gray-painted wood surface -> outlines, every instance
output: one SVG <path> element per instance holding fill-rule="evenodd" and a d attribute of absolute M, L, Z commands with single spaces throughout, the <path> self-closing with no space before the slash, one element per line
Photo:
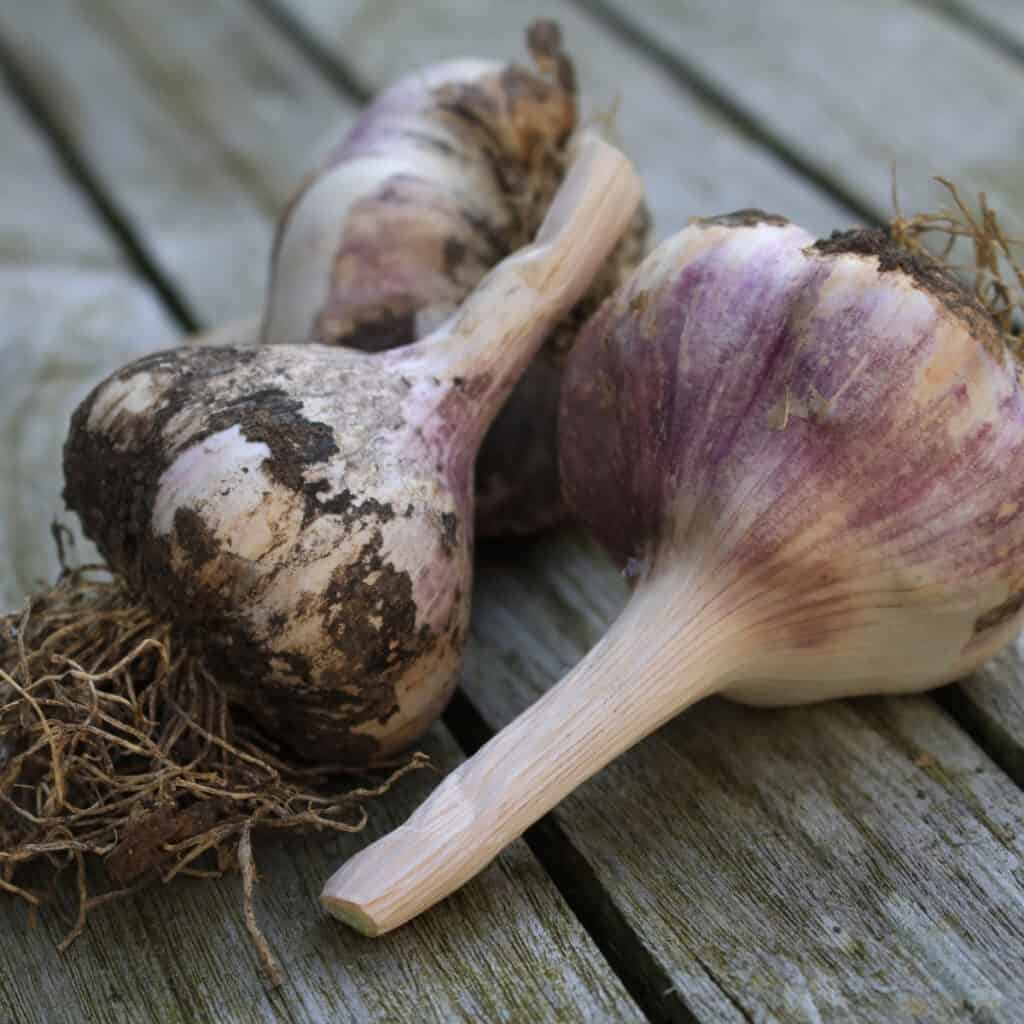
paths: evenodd
<path fill-rule="evenodd" d="M 809 165 L 884 218 L 890 215 L 893 170 L 907 211 L 932 209 L 941 196 L 929 178 L 940 173 L 960 184 L 968 195 L 983 188 L 1016 231 L 1024 225 L 1024 176 L 1020 172 L 1024 140 L 1024 119 L 1017 115 L 1013 99 L 1024 91 L 1024 66 L 915 0 L 831 0 L 817 4 L 798 0 L 777 0 L 770 4 L 744 4 L 714 0 L 648 0 L 633 4 L 620 0 L 579 0 L 581 7 L 618 14 L 676 56 Z"/>
<path fill-rule="evenodd" d="M 49 114 L 102 181 L 143 246 L 198 320 L 209 325 L 249 313 L 260 304 L 266 281 L 272 224 L 291 192 L 329 140 L 342 135 L 356 111 L 290 43 L 243 0 L 170 0 L 156 4 L 119 0 L 44 0 L 38 3 L 0 5 L 0 36 L 25 72 Z"/>
<path fill-rule="evenodd" d="M 1024 6 L 1014 0 L 926 0 L 939 10 L 946 13 L 967 30 L 976 32 L 989 42 L 1018 55 L 1024 54 Z"/>
<path fill-rule="evenodd" d="M 986 747 L 1020 786 L 1024 788 L 1024 654 L 1019 636 L 1017 642 L 1005 650 L 969 679 L 949 689 L 944 696 L 959 719 L 969 724 L 976 735 L 983 738 Z"/>
<path fill-rule="evenodd" d="M 152 291 L 134 276 L 116 245 L 93 216 L 86 201 L 62 180 L 52 153 L 8 96 L 0 91 L 0 295 L 0 585 L 0 609 L 18 606 L 30 589 L 53 576 L 58 560 L 46 524 L 61 512 L 61 452 L 70 413 L 94 383 L 125 362 L 173 338 L 177 331 Z M 79 553 L 88 561 L 96 557 L 84 544 Z"/>
<path fill-rule="evenodd" d="M 530 839 L 555 884 L 521 843 L 454 900 L 387 940 L 364 940 L 319 917 L 313 902 L 323 877 L 344 855 L 408 813 L 432 782 L 421 774 L 380 804 L 368 836 L 285 844 L 256 854 L 264 880 L 260 909 L 272 945 L 290 973 L 287 988 L 270 997 L 261 989 L 241 920 L 238 884 L 183 883 L 108 910 L 65 959 L 52 950 L 60 923 L 1 904 L 0 1007 L 16 1020 L 620 1020 L 638 1013 L 612 972 L 621 973 L 653 1019 L 714 1021 L 1024 1021 L 1024 802 L 1020 789 L 932 699 L 922 698 L 837 704 L 788 712 L 757 712 L 714 701 L 671 724 L 574 794 Z M 362 0 L 169 0 L 159 5 L 123 0 L 40 0 L 0 9 L 0 36 L 63 137 L 88 168 L 161 278 L 202 323 L 250 312 L 260 301 L 273 218 L 300 175 L 355 114 L 353 102 L 265 10 L 277 7 L 335 61 L 374 89 L 413 67 L 454 55 L 521 56 L 523 25 L 537 13 L 560 18 L 595 114 L 622 95 L 615 129 L 645 174 L 660 237 L 692 216 L 753 204 L 777 210 L 820 232 L 857 219 L 839 198 L 799 175 L 802 161 L 867 209 L 885 213 L 893 158 L 909 203 L 927 172 L 942 169 L 1022 213 L 1020 120 L 1007 116 L 1022 68 L 926 5 L 878 0 L 764 5 L 646 0 L 628 12 L 764 127 L 755 134 L 658 62 L 577 4 Z M 16 314 L 0 322 L 0 493 L 0 599 L 9 604 L 54 567 L 46 523 L 59 507 L 59 450 L 68 413 L 85 389 L 113 365 L 172 340 L 179 330 L 18 110 L 0 104 L 0 306 Z M 569 534 L 483 555 L 465 689 L 470 703 L 450 718 L 462 736 L 500 727 L 581 656 L 622 602 L 624 585 L 587 543 Z M 1019 783 L 1024 723 L 1020 657 L 1009 651 L 944 700 Z M 440 725 L 430 740 L 443 765 L 462 756 Z M 1007 0 L 955 0 L 997 17 Z"/>

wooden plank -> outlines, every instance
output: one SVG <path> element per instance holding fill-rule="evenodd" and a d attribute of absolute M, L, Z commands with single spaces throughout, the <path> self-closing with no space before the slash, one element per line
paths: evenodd
<path fill-rule="evenodd" d="M 238 879 L 215 884 L 186 880 L 97 911 L 92 926 L 64 957 L 54 947 L 67 928 L 51 912 L 34 919 L 22 902 L 0 897 L 0 1022 L 116 1022 L 189 1020 L 322 1022 L 333 1021 L 567 1020 L 579 1012 L 588 1019 L 641 1020 L 641 1014 L 525 846 L 518 843 L 478 886 L 433 918 L 382 943 L 361 939 L 322 915 L 315 900 L 331 869 L 369 839 L 370 834 L 258 845 L 261 923 L 290 980 L 279 993 L 265 993 L 243 923 Z M 96 379 L 127 360 L 170 342 L 177 331 L 148 287 L 131 273 L 113 243 L 5 93 L 0 92 L 0 309 L 0 371 L 11 386 L 0 411 L 0 469 L 3 489 L 1 565 L 28 566 L 22 573 L 0 572 L 5 607 L 20 600 L 36 576 L 49 575 L 50 543 L 45 524 L 59 502 L 60 450 L 69 411 Z M 371 809 L 374 831 L 381 832 L 403 820 L 437 779 L 422 772 Z M 450 734 L 438 725 L 425 745 L 443 772 L 462 757 Z"/>
<path fill-rule="evenodd" d="M 117 248 L 95 221 L 86 202 L 62 181 L 51 151 L 31 131 L 9 96 L 0 90 L 0 296 L 0 378 L 3 382 L 3 400 L 0 404 L 0 598 L 0 609 L 14 608 L 35 585 L 54 576 L 57 569 L 56 551 L 46 525 L 62 513 L 60 468 L 62 447 L 70 413 L 96 381 L 127 360 L 170 342 L 177 330 L 152 292 L 135 278 Z M 96 556 L 79 536 L 81 558 L 89 561 Z"/>
<path fill-rule="evenodd" d="M 554 812 L 554 820 L 582 863 L 572 869 L 583 900 L 612 907 L 594 912 L 598 921 L 617 915 L 700 1021 L 723 1020 L 722 992 L 742 1019 L 792 1021 L 1015 1021 L 1024 997 L 1019 955 L 1024 946 L 1024 802 L 1014 784 L 927 698 L 851 701 L 787 711 L 753 710 L 714 700 L 689 711 L 587 783 Z M 553 682 L 592 644 L 626 596 L 623 581 L 584 542 L 567 534 L 503 554 L 493 551 L 479 573 L 474 632 L 464 689 L 489 726 L 498 729 Z"/>
<path fill-rule="evenodd" d="M 262 880 L 257 892 L 260 921 L 289 979 L 280 990 L 268 993 L 261 983 L 241 912 L 241 892 L 237 878 L 214 883 L 185 879 L 97 911 L 92 925 L 63 957 L 54 950 L 62 930 L 51 916 L 33 927 L 21 905 L 0 904 L 0 1020 L 29 1024 L 134 1024 L 139 1021 L 214 1021 L 237 1024 L 392 1021 L 396 1022 L 622 1020 L 644 1019 L 568 910 L 542 869 L 521 841 L 441 911 L 381 940 L 366 939 L 321 915 L 315 905 L 324 878 L 334 866 L 370 839 L 402 821 L 437 781 L 422 771 L 370 808 L 372 824 L 365 834 L 301 841 L 276 838 L 254 846 Z M 424 746 L 442 770 L 453 768 L 462 756 L 444 728 L 437 726 Z"/>
<path fill-rule="evenodd" d="M 730 125 L 677 86 L 670 79 L 567 3 L 534 0 L 510 5 L 491 0 L 470 4 L 376 3 L 369 0 L 273 0 L 359 79 L 377 89 L 414 67 L 462 54 L 523 58 L 523 30 L 534 17 L 555 17 L 563 27 L 567 48 L 575 60 L 585 99 L 584 117 L 593 118 L 617 108 L 613 130 L 637 164 L 647 188 L 657 234 L 661 236 L 682 228 L 689 216 L 758 205 L 784 213 L 822 232 L 850 220 L 850 214 L 810 185 L 789 175 L 773 156 L 737 135 Z"/>
<path fill-rule="evenodd" d="M 48 113 L 114 196 L 142 245 L 200 321 L 210 324 L 252 312 L 263 300 L 273 219 L 329 137 L 340 135 L 356 114 L 351 102 L 339 96 L 295 48 L 242 0 L 173 0 L 157 5 L 111 0 L 82 4 L 69 0 L 42 0 L 35 4 L 0 7 L 0 34 L 23 68 Z"/>
<path fill-rule="evenodd" d="M 965 27 L 977 32 L 983 39 L 1019 57 L 1024 54 L 1024 8 L 1015 0 L 927 0 L 937 9 L 945 12 Z"/>
<path fill-rule="evenodd" d="M 1005 114 L 1024 87 L 1024 67 L 943 16 L 911 0 L 836 0 L 828 4 L 809 4 L 801 0 L 753 5 L 740 17 L 733 5 L 701 0 L 685 4 L 667 0 L 632 5 L 618 0 L 578 0 L 581 6 L 638 28 L 649 42 L 680 60 L 733 104 L 753 116 L 786 147 L 882 217 L 890 216 L 892 175 L 895 168 L 905 211 L 934 208 L 940 196 L 929 177 L 939 172 L 961 185 L 967 194 L 984 189 L 1015 232 L 1024 224 L 1024 178 L 1020 173 L 1024 120 Z"/>
<path fill-rule="evenodd" d="M 968 725 L 973 735 L 977 736 L 1000 765 L 1020 785 L 1024 789 L 1024 647 L 1023 636 L 970 678 L 944 692 L 943 699 L 959 721 Z"/>
<path fill-rule="evenodd" d="M 745 144 L 741 146 L 726 147 L 726 155 L 730 158 L 723 163 L 736 169 L 729 174 L 727 167 L 715 162 L 714 156 L 716 149 L 710 132 L 691 136 L 695 139 L 694 148 L 696 155 L 693 159 L 693 163 L 701 166 L 696 169 L 701 170 L 712 178 L 717 174 L 727 179 L 723 187 L 721 182 L 714 181 L 710 182 L 710 194 L 721 194 L 724 198 L 722 202 L 712 205 L 710 200 L 702 200 L 699 192 L 700 178 L 695 169 L 694 173 L 694 184 L 689 186 L 696 198 L 684 200 L 688 204 L 692 202 L 695 208 L 702 212 L 711 209 L 732 206 L 743 205 L 752 201 L 746 197 L 730 201 L 729 179 L 737 185 L 741 186 L 749 170 L 743 162 L 750 153 L 757 153 L 756 149 Z M 727 1014 L 731 1014 L 732 1019 L 743 1019 L 740 1010 L 728 1003 L 727 999 L 722 995 L 722 991 L 714 981 L 717 968 L 715 963 L 711 962 L 703 968 L 698 964 L 691 965 L 685 973 L 685 985 L 679 986 L 687 988 L 687 996 L 698 1009 L 703 1018 L 717 1020 L 730 1018 Z M 673 194 L 672 189 L 667 186 L 659 186 L 658 195 L 668 197 L 664 199 L 659 198 L 657 208 L 662 226 L 666 223 L 667 216 L 669 228 L 662 228 L 662 233 L 681 221 L 690 210 L 682 210 L 679 205 L 672 206 L 670 200 Z M 563 610 L 561 617 L 564 627 L 571 632 L 575 631 L 577 635 L 581 635 L 581 627 L 579 623 L 579 617 L 571 606 Z M 798 984 L 787 997 L 790 1001 L 797 1000 L 797 1010 L 789 1014 L 788 1019 L 812 1019 L 809 1011 L 800 1016 L 803 1011 L 799 1005 L 799 999 L 803 997 L 803 993 Z M 661 131 L 674 133 L 668 136 L 674 141 L 684 137 L 681 133 L 680 122 L 668 122 L 658 121 Z M 644 873 L 643 866 L 635 866 L 632 872 L 633 880 L 628 892 L 630 896 L 623 899 L 633 898 L 640 899 L 636 895 L 639 890 L 636 883 L 637 879 L 644 880 Z M 674 955 L 678 958 L 692 959 L 692 955 L 680 943 L 670 928 L 669 936 L 674 942 Z M 775 165 L 775 170 L 780 183 L 779 187 L 781 195 L 782 187 L 796 189 L 799 183 L 782 185 L 781 183 L 788 180 L 780 168 L 769 158 L 764 158 L 766 165 Z M 661 760 L 656 758 L 655 763 L 651 768 L 652 777 L 669 777 L 671 773 Z M 439 39 L 444 30 L 438 34 L 439 42 L 436 56 L 449 55 L 453 52 L 451 47 L 454 36 L 450 32 L 446 38 L 449 47 L 442 49 L 441 44 L 446 41 Z M 620 812 L 620 821 L 615 823 L 613 817 L 610 824 L 616 824 L 621 831 L 621 820 L 628 820 L 632 808 L 621 803 L 616 805 Z M 361 52 L 369 53 L 369 49 L 363 49 L 364 43 L 367 47 L 375 40 L 380 47 L 387 43 L 387 37 L 374 36 L 371 40 L 362 39 L 360 43 Z M 602 877 L 601 886 L 608 886 L 608 878 L 614 878 L 617 867 L 613 860 L 612 867 L 607 870 Z M 611 830 L 609 824 L 609 831 L 605 832 L 605 837 L 611 836 L 612 845 L 621 846 L 620 831 Z M 678 905 L 669 903 L 667 896 L 662 892 L 660 898 L 661 902 L 667 906 L 672 913 L 678 916 Z M 602 54 L 607 52 L 600 49 L 599 40 L 595 38 L 593 52 L 588 47 L 588 54 L 593 53 L 597 55 L 598 60 Z M 728 991 L 736 993 L 737 982 L 735 978 L 729 978 L 725 986 Z M 665 970 L 679 973 L 679 966 L 677 961 L 665 963 Z M 481 37 L 479 33 L 490 23 L 481 20 L 477 25 L 477 43 Z M 634 912 L 632 919 L 634 928 L 639 920 L 647 927 L 646 918 L 642 918 Z M 540 633 L 540 624 L 535 623 L 524 628 L 531 635 L 534 630 Z M 744 950 L 744 942 L 737 942 L 732 951 L 742 954 Z M 583 638 L 582 644 L 578 647 L 577 652 L 588 643 L 593 634 L 592 632 Z M 725 135 L 727 140 L 733 139 L 731 135 L 727 134 L 727 127 L 719 125 L 719 129 Z M 638 71 L 645 67 L 644 62 L 638 58 L 635 62 Z M 667 161 L 669 154 L 667 145 L 660 152 L 667 155 L 658 159 Z M 813 191 L 799 185 L 805 195 L 814 195 Z M 518 52 L 518 37 L 514 47 L 509 47 L 509 52 Z M 427 54 L 422 58 L 426 60 L 435 59 L 434 54 Z M 730 799 L 728 793 L 720 795 L 722 800 L 726 802 Z M 593 863 L 594 852 L 591 848 L 588 863 Z M 605 68 L 616 68 L 620 65 L 606 63 Z M 874 926 L 878 927 L 878 921 L 869 917 L 868 919 Z M 821 230 L 835 221 L 830 219 L 827 224 L 821 223 Z M 679 837 L 676 835 L 676 855 L 678 855 Z M 693 877 L 687 883 L 690 889 L 694 887 Z M 582 599 L 580 595 L 572 594 L 572 600 Z M 663 84 L 660 88 L 668 89 L 668 83 L 662 80 Z M 492 42 L 492 38 L 486 38 L 489 50 Z M 615 47 L 613 53 L 622 53 L 620 47 Z M 707 159 L 709 152 L 713 158 L 709 166 Z M 515 12 L 520 16 L 525 19 L 527 13 Z M 702 118 L 706 116 L 703 111 L 696 107 Z M 884 918 L 880 918 L 883 926 L 889 922 Z M 761 934 L 755 933 L 753 938 L 760 940 Z M 679 875 L 667 875 L 671 879 L 677 879 Z M 649 886 L 651 877 L 647 877 L 645 884 Z M 109 104 L 113 97 L 109 96 L 105 98 Z M 678 189 L 678 194 L 685 195 L 682 189 Z M 678 94 L 674 94 L 673 101 L 678 100 Z M 720 193 L 713 192 L 717 188 L 722 188 Z M 646 838 L 645 843 L 641 845 L 641 849 L 646 849 Z M 681 147 L 676 142 L 675 152 Z M 793 212 L 791 207 L 784 207 L 789 212 Z M 496 35 L 496 30 L 490 29 L 492 35 Z M 382 11 L 380 17 L 384 17 L 387 12 Z M 595 33 L 595 37 L 603 38 L 599 33 Z M 615 594 L 615 590 L 610 588 L 608 592 Z M 749 935 L 745 934 L 745 941 L 749 941 Z M 804 217 L 805 222 L 810 223 L 809 218 Z M 657 817 L 656 811 L 649 816 Z M 378 59 L 383 56 L 378 50 Z M 651 955 L 655 954 L 658 950 L 652 950 Z M 600 64 L 595 62 L 595 66 L 600 68 Z M 478 48 L 475 41 L 473 49 Z M 367 58 L 371 63 L 373 58 Z M 610 78 L 613 75 L 606 72 Z M 668 915 L 668 909 L 663 912 Z M 763 920 L 757 923 L 763 925 Z M 679 922 L 673 922 L 677 927 Z M 585 821 L 583 826 L 586 833 Z M 612 45 L 605 42 L 605 46 Z M 408 59 L 408 52 L 404 57 Z M 404 70 L 403 66 L 397 70 Z M 773 205 L 766 202 L 764 205 Z M 641 749 L 647 749 L 648 745 Z"/>

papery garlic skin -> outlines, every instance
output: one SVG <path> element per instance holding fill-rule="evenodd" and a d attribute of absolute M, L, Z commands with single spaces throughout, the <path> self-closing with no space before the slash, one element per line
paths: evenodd
<path fill-rule="evenodd" d="M 346 139 L 331 151 L 292 199 L 278 223 L 272 256 L 270 284 L 262 332 L 265 343 L 311 340 L 375 351 L 408 344 L 439 326 L 494 263 L 526 241 L 489 165 L 481 158 L 470 160 L 463 156 L 467 142 L 458 136 L 459 122 L 439 116 L 439 91 L 454 98 L 464 89 L 472 100 L 480 82 L 497 83 L 505 67 L 497 62 L 465 60 L 436 65 L 404 77 L 377 98 Z M 561 101 L 557 136 L 563 143 L 576 120 L 573 98 L 551 89 L 552 97 Z M 552 169 L 548 186 L 552 195 L 559 171 Z"/>
<path fill-rule="evenodd" d="M 561 472 L 570 506 L 634 579 L 633 595 L 602 638 L 563 678 L 452 772 L 405 823 L 341 865 L 324 886 L 320 901 L 328 911 L 368 935 L 384 935 L 453 892 L 586 779 L 693 703 L 715 694 L 756 704 L 789 704 L 859 694 L 915 691 L 953 679 L 981 663 L 1020 627 L 1024 600 L 1024 411 L 1016 366 L 1002 353 L 992 320 L 955 282 L 895 249 L 881 232 L 854 232 L 819 243 L 781 218 L 745 211 L 694 225 L 661 245 L 592 320 L 570 356 L 564 381 L 560 422 Z"/>
<path fill-rule="evenodd" d="M 984 311 L 948 282 L 915 268 L 891 247 L 864 245 L 864 235 L 820 243 L 795 225 L 750 213 L 697 223 L 662 244 L 588 326 L 569 362 L 563 387 L 561 465 L 569 505 L 621 564 L 637 559 L 647 579 L 674 572 L 703 593 L 703 608 L 734 624 L 752 652 L 722 692 L 740 701 L 784 705 L 860 693 L 915 691 L 955 679 L 978 666 L 1015 634 L 1024 619 L 1024 405 L 1016 364 L 999 353 L 999 337 Z"/>

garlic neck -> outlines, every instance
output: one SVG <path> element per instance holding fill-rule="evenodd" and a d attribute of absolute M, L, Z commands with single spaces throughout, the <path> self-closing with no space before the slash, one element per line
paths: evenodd
<path fill-rule="evenodd" d="M 456 420 L 462 437 L 480 441 L 508 394 L 558 321 L 581 299 L 624 232 L 640 200 L 641 186 L 629 162 L 617 150 L 593 137 L 584 142 L 541 227 L 534 243 L 501 262 L 477 287 L 448 322 L 422 341 L 390 354 L 396 371 L 439 381 L 439 407 L 444 417 Z"/>
<path fill-rule="evenodd" d="M 679 589 L 678 580 L 666 575 L 641 587 L 601 642 L 565 678 L 449 776 L 406 824 L 348 861 L 328 882 L 321 900 L 329 911 L 368 933 L 377 935 L 400 925 L 456 889 L 486 865 L 497 853 L 595 772 L 692 703 L 714 692 L 737 675 L 746 659 L 747 647 L 729 617 L 716 622 L 713 601 L 699 589 Z"/>
<path fill-rule="evenodd" d="M 554 803 L 594 772 L 687 707 L 717 691 L 742 674 L 747 661 L 747 644 L 731 613 L 720 614 L 710 585 L 681 586 L 677 573 L 670 571 L 658 578 L 641 581 L 627 605 L 602 639 L 562 681 L 526 712 L 534 721 L 526 723 L 524 715 L 494 739 L 513 751 L 526 735 L 546 736 L 553 752 L 558 749 L 556 775 L 565 777 L 552 795 Z M 520 736 L 510 735 L 521 721 Z M 550 777 L 543 780 L 545 787 L 554 784 Z"/>

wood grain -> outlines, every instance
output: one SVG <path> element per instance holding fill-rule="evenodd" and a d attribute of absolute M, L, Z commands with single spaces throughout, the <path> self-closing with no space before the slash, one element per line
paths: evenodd
<path fill-rule="evenodd" d="M 136 278 L 118 248 L 92 216 L 88 203 L 63 180 L 52 151 L 31 129 L 10 96 L 0 91 L 0 320 L 0 567 L 0 610 L 17 607 L 30 590 L 57 572 L 56 548 L 47 529 L 50 522 L 63 514 L 60 471 L 62 447 L 71 412 L 94 383 L 123 363 L 170 342 L 177 330 L 151 290 Z M 95 554 L 76 531 L 81 559 L 94 560 Z"/>
<path fill-rule="evenodd" d="M 970 194 L 983 188 L 1014 232 L 1024 225 L 1024 179 L 1019 172 L 1024 136 L 1024 119 L 1007 115 L 1024 86 L 1024 66 L 926 6 L 909 0 L 838 0 L 814 4 L 793 0 L 743 7 L 717 0 L 650 0 L 636 5 L 614 0 L 579 0 L 580 5 L 598 14 L 606 12 L 640 29 L 644 37 L 669 50 L 738 108 L 753 117 L 785 147 L 885 219 L 892 213 L 890 197 L 894 170 L 905 212 L 932 209 L 944 198 L 931 181 L 932 174 L 944 174 Z"/>
<path fill-rule="evenodd" d="M 612 133 L 635 161 L 645 182 L 659 238 L 682 228 L 689 217 L 756 205 L 785 214 L 821 232 L 851 216 L 814 187 L 790 175 L 771 154 L 737 135 L 723 119 L 677 86 L 669 78 L 568 3 L 533 0 L 511 4 L 491 0 L 420 4 L 407 0 L 273 0 L 357 77 L 377 89 L 410 69 L 456 55 L 500 55 L 526 61 L 522 39 L 526 24 L 535 17 L 554 17 L 563 28 L 566 48 L 575 60 L 584 101 L 584 119 L 605 119 L 612 112 Z"/>
<path fill-rule="evenodd" d="M 711 702 L 661 731 L 572 796 L 544 827 L 548 866 L 644 996 L 655 1019 L 715 1021 L 1014 1021 L 1020 1019 L 1024 813 L 1020 793 L 931 700 L 848 703 L 790 712 L 757 712 Z M 261 918 L 293 981 L 268 998 L 256 979 L 235 885 L 185 884 L 107 911 L 65 960 L 52 953 L 57 923 L 5 917 L 0 940 L 0 1020 L 140 1020 L 619 1020 L 638 1015 L 533 858 L 518 844 L 475 883 L 406 931 L 372 943 L 308 916 L 321 881 L 370 835 L 330 844 L 288 844 L 256 855 L 262 873 Z M 260 301 L 272 217 L 323 141 L 354 112 L 301 51 L 243 0 L 98 1 L 40 0 L 0 11 L 0 30 L 54 119 L 97 175 L 166 279 L 206 323 L 248 312 Z M 1020 70 L 944 20 L 906 3 L 779 4 L 738 14 L 736 4 L 650 2 L 630 9 L 637 17 L 670 11 L 658 37 L 674 47 L 683 24 L 689 60 L 728 89 L 781 139 L 880 212 L 888 207 L 889 161 L 897 156 L 901 183 L 935 168 L 985 183 L 999 200 L 1021 196 L 1008 156 L 1020 153 L 1019 122 L 999 116 Z M 62 395 L 175 334 L 173 325 L 12 110 L 0 124 L 0 302 L 21 313 L 0 329 L 3 380 L 19 379 L 17 410 L 4 395 L 3 436 L 16 438 L 15 462 L 3 467 L 3 556 L 20 574 L 0 579 L 7 601 L 53 569 L 43 525 L 57 506 Z M 374 87 L 414 66 L 459 53 L 520 56 L 522 26 L 535 13 L 560 18 L 597 112 L 622 95 L 617 128 L 648 180 L 660 236 L 691 216 L 754 204 L 778 210 L 821 232 L 852 215 L 643 55 L 571 4 L 277 1 Z M 623 600 L 623 584 L 588 546 L 565 534 L 536 546 L 489 552 L 482 575 L 466 689 L 490 728 L 499 728 L 547 687 L 589 647 Z M 379 808 L 378 832 L 401 821 L 431 782 L 421 777 Z M 996 726 L 1012 721 L 1016 662 L 1004 664 L 1009 690 L 990 696 Z M 41 491 L 11 516 L 7 480 L 27 478 Z M 440 728 L 432 747 L 446 766 L 458 756 Z"/>
<path fill-rule="evenodd" d="M 1002 49 L 1020 59 L 1024 52 L 1024 8 L 1014 0 L 927 0 L 932 6 L 952 17 L 955 23 L 975 32 L 985 41 Z"/>
<path fill-rule="evenodd" d="M 298 181 L 328 143 L 346 130 L 356 112 L 290 44 L 243 0 L 172 0 L 156 5 L 120 0 L 97 0 L 84 5 L 71 0 L 42 0 L 35 4 L 0 7 L 0 34 L 18 61 L 49 114 L 113 196 L 140 243 L 199 320 L 209 326 L 258 309 L 266 283 L 272 223 Z"/>
<path fill-rule="evenodd" d="M 436 782 L 436 776 L 422 773 L 370 809 L 374 828 L 365 835 L 256 844 L 257 863 L 263 878 L 258 894 L 261 923 L 289 978 L 277 993 L 264 992 L 242 918 L 239 880 L 210 883 L 185 880 L 96 911 L 92 925 L 64 957 L 55 948 L 69 925 L 50 912 L 36 917 L 12 897 L 0 897 L 0 1021 L 27 1024 L 204 1020 L 260 1022 L 509 1020 L 642 1020 L 640 1013 L 524 844 L 517 844 L 480 885 L 432 919 L 381 944 L 361 940 L 323 918 L 316 901 L 323 881 L 335 863 L 402 820 Z M 0 517 L 0 580 L 5 608 L 19 602 L 37 578 L 49 578 L 54 570 L 47 520 L 59 508 L 60 452 L 69 412 L 94 381 L 130 358 L 172 342 L 178 332 L 153 292 L 131 270 L 90 209 L 7 94 L 0 91 L 0 310 L 0 366 L 5 384 L 0 423 L 3 508 Z M 461 751 L 440 725 L 426 744 L 442 772 L 461 761 Z"/>
<path fill-rule="evenodd" d="M 33 924 L 22 904 L 0 902 L 0 1021 L 22 1024 L 134 1024 L 138 1021 L 314 1024 L 379 1021 L 436 1022 L 609 1020 L 638 1021 L 643 1019 L 524 844 L 518 843 L 478 881 L 439 912 L 383 940 L 366 940 L 322 915 L 315 901 L 330 866 L 402 820 L 437 781 L 423 771 L 402 781 L 399 790 L 370 808 L 372 824 L 365 834 L 303 841 L 274 837 L 253 843 L 262 881 L 257 889 L 258 917 L 289 980 L 272 993 L 263 988 L 242 918 L 238 878 L 213 883 L 185 878 L 99 910 L 87 932 L 62 956 L 54 949 L 64 930 L 52 914 Z M 424 747 L 443 771 L 456 765 L 462 756 L 442 726 L 437 726 Z"/>

